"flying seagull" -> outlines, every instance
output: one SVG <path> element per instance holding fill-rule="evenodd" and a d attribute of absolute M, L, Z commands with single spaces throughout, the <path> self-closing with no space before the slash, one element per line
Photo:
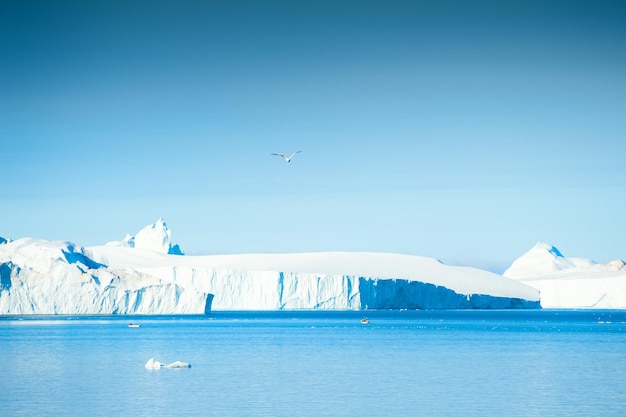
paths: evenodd
<path fill-rule="evenodd" d="M 296 154 L 302 152 L 299 150 L 289 155 L 291 156 L 287 156 L 281 153 L 273 153 L 270 155 L 274 155 L 279 156 L 283 158 L 285 162 L 289 163 L 295 155 Z"/>

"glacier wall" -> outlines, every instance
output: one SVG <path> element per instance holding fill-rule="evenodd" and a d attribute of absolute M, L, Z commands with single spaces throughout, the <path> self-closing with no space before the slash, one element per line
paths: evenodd
<path fill-rule="evenodd" d="M 442 286 L 401 279 L 378 279 L 354 276 L 266 271 L 242 271 L 226 269 L 204 269 L 186 267 L 127 269 L 110 269 L 104 268 L 83 270 L 70 264 L 57 264 L 44 273 L 6 262 L 0 265 L 0 314 L 207 314 L 212 310 L 279 310 L 302 309 L 343 310 L 385 309 L 413 309 L 540 308 L 539 302 L 520 299 L 477 294 L 463 295 Z"/>
<path fill-rule="evenodd" d="M 179 286 L 200 292 L 213 294 L 212 309 L 217 310 L 270 310 L 293 309 L 320 309 L 357 310 L 361 308 L 358 280 L 356 277 L 272 271 L 250 271 L 230 269 L 200 268 L 180 266 L 176 267 L 140 268 L 142 272 L 155 276 Z"/>
<path fill-rule="evenodd" d="M 80 314 L 176 314 L 207 313 L 211 310 L 212 295 L 190 290 L 135 271 L 110 271 L 103 269 L 84 272 L 77 268 L 55 268 L 44 273 L 22 268 L 9 262 L 0 265 L 0 314 L 65 314 L 69 315 Z"/>
<path fill-rule="evenodd" d="M 143 272 L 160 277 L 182 287 L 192 288 L 196 291 L 214 294 L 212 305 L 213 310 L 270 310 L 293 309 L 324 309 L 347 310 L 382 309 L 479 309 L 541 308 L 539 301 L 527 300 L 520 298 L 500 297 L 482 294 L 460 294 L 445 287 L 421 282 L 402 279 L 383 279 L 343 275 L 335 275 L 265 271 L 242 271 L 227 269 L 209 269 L 178 266 L 180 267 L 140 268 Z"/>
<path fill-rule="evenodd" d="M 498 297 L 480 294 L 463 295 L 444 287 L 422 282 L 399 279 L 379 279 L 359 278 L 359 287 L 361 308 L 366 309 L 510 309 L 514 308 L 523 309 L 541 308 L 539 301 L 531 301 L 519 298 Z"/>

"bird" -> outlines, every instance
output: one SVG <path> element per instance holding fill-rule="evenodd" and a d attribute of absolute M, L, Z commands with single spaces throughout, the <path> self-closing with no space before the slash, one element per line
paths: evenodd
<path fill-rule="evenodd" d="M 302 152 L 299 150 L 295 152 L 294 152 L 289 156 L 287 156 L 281 153 L 273 153 L 270 155 L 274 155 L 279 156 L 283 158 L 285 162 L 290 163 L 293 158 L 295 155 L 296 154 Z"/>

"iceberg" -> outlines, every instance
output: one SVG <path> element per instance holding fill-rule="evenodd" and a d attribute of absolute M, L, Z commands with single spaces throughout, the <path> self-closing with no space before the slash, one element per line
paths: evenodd
<path fill-rule="evenodd" d="M 475 268 L 446 265 L 435 259 L 417 256 L 381 253 L 337 252 L 192 256 L 177 257 L 158 253 L 147 253 L 123 247 L 98 246 L 85 249 L 93 260 L 116 269 L 130 268 L 200 292 L 214 294 L 211 307 L 216 310 L 336 309 L 343 310 L 382 309 L 481 308 L 539 308 L 539 293 L 531 287 L 490 272 Z"/>
<path fill-rule="evenodd" d="M 158 361 L 156 361 L 152 358 L 150 358 L 145 365 L 145 368 L 148 369 L 155 370 L 164 368 L 169 369 L 185 368 L 189 368 L 192 366 L 188 363 L 180 361 L 176 361 L 169 364 L 165 364 Z"/>
<path fill-rule="evenodd" d="M 586 258 L 564 257 L 558 249 L 546 243 L 540 242 L 518 259 L 503 273 L 504 277 L 510 278 L 533 287 L 540 291 L 542 308 L 584 308 L 607 309 L 626 309 L 626 266 L 623 260 L 614 260 L 605 264 L 600 264 Z"/>
<path fill-rule="evenodd" d="M 350 252 L 319 252 L 313 253 L 186 256 L 171 243 L 171 235 L 162 218 L 155 223 L 120 241 L 86 248 L 71 243 L 29 238 L 8 241 L 0 246 L 0 314 L 205 314 L 213 310 L 262 310 L 307 309 L 361 310 L 372 309 L 439 309 L 540 308 L 539 290 L 522 282 L 476 268 L 445 265 L 434 258 L 386 253 Z"/>

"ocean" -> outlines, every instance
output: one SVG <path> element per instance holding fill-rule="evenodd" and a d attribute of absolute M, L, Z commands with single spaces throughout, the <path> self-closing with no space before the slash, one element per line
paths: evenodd
<path fill-rule="evenodd" d="M 0 317 L 0 416 L 470 416 L 626 416 L 626 311 L 514 310 L 475 310 L 471 311 L 338 311 L 218 312 L 200 316 L 48 316 Z M 184 369 L 145 369 L 144 364 L 152 358 L 163 363 L 182 361 L 192 366 Z M 370 323 L 361 325 L 361 317 L 366 316 Z"/>

